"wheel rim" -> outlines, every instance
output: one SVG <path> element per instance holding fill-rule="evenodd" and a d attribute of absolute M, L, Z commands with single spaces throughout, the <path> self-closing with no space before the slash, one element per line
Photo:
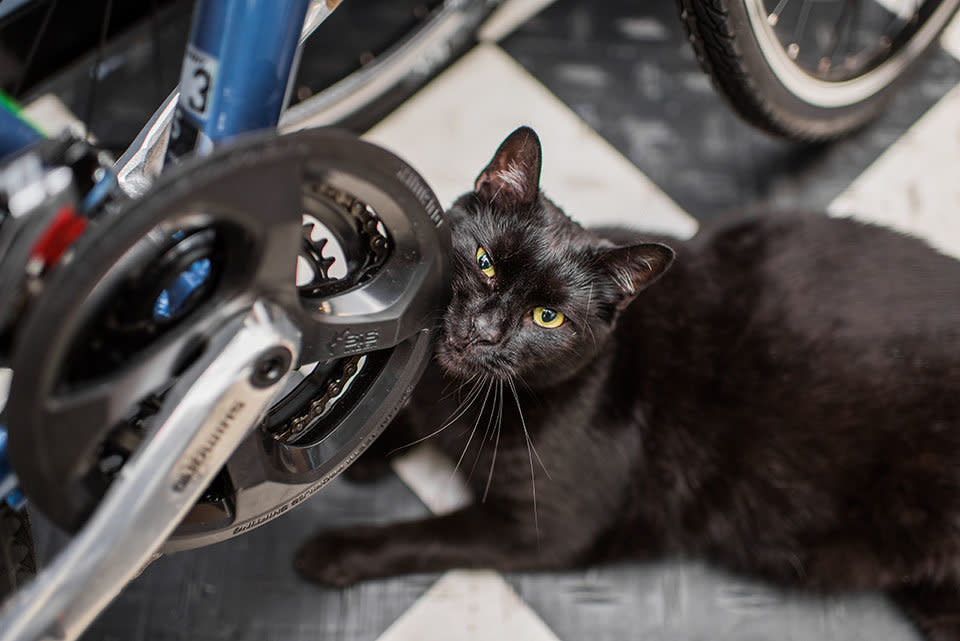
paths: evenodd
<path fill-rule="evenodd" d="M 814 3 L 809 0 L 744 0 L 749 22 L 761 52 L 782 85 L 796 97 L 816 107 L 841 108 L 857 104 L 877 94 L 896 80 L 910 63 L 923 53 L 953 14 L 960 0 L 925 0 L 896 14 L 874 1 L 864 6 L 863 0 L 846 0 L 836 3 Z M 905 0 L 884 0 L 892 8 L 898 8 Z M 821 31 L 821 38 L 809 35 L 812 29 Z"/>

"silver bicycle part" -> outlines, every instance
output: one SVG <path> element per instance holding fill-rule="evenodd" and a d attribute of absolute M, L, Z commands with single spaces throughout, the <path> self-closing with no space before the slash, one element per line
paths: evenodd
<path fill-rule="evenodd" d="M 750 22 L 758 44 L 771 69 L 785 88 L 798 98 L 817 107 L 838 108 L 856 104 L 879 92 L 899 78 L 905 67 L 923 53 L 957 8 L 958 0 L 944 0 L 936 10 L 900 52 L 869 72 L 856 78 L 840 82 L 830 82 L 814 77 L 798 66 L 780 41 L 771 24 L 764 0 L 744 0 Z"/>
<path fill-rule="evenodd" d="M 411 75 L 426 79 L 446 59 L 452 35 L 469 24 L 478 12 L 483 11 L 485 2 L 470 2 L 462 0 L 448 0 L 411 36 L 400 42 L 376 61 L 365 66 L 311 98 L 289 108 L 280 117 L 279 130 L 283 133 L 310 127 L 329 125 L 338 122 L 384 95 L 402 79 Z"/>
<path fill-rule="evenodd" d="M 133 142 L 115 164 L 119 184 L 128 195 L 135 198 L 144 194 L 162 169 L 170 134 L 170 126 L 179 98 L 179 88 L 175 88 L 141 130 Z"/>
<path fill-rule="evenodd" d="M 244 438 L 257 425 L 282 390 L 286 375 L 299 356 L 301 335 L 280 309 L 258 301 L 247 313 L 235 317 L 214 336 L 204 357 L 188 370 L 169 393 L 146 438 L 122 470 L 85 526 L 32 582 L 12 596 L 0 613 L 0 641 L 74 640 L 153 557 Z"/>
<path fill-rule="evenodd" d="M 319 25 L 328 18 L 343 0 L 311 0 L 310 4 L 307 11 L 299 42 L 301 48 L 307 39 Z"/>
<path fill-rule="evenodd" d="M 478 24 L 500 0 L 448 0 L 437 10 L 412 34 L 385 53 L 375 62 L 365 66 L 333 85 L 285 111 L 281 116 L 278 129 L 282 134 L 306 128 L 331 125 L 375 101 L 405 78 L 425 79 L 444 63 L 449 52 L 451 34 Z M 121 187 L 132 197 L 140 197 L 162 168 L 162 162 L 166 150 L 174 108 L 180 93 L 176 88 L 144 127 L 115 165 Z M 338 0 L 313 0 L 309 8 L 286 92 L 289 96 L 295 69 L 306 37 L 341 4 Z"/>

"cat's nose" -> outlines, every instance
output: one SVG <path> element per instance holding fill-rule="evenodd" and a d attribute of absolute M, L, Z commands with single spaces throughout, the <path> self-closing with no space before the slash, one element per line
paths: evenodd
<path fill-rule="evenodd" d="M 476 340 L 482 343 L 495 344 L 499 342 L 502 336 L 502 331 L 499 324 L 495 322 L 492 318 L 486 315 L 481 315 L 474 318 L 473 327 Z"/>

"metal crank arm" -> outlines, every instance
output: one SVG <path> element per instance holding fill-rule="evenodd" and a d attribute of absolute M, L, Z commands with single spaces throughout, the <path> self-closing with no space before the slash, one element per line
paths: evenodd
<path fill-rule="evenodd" d="M 211 338 L 205 351 L 172 388 L 146 437 L 120 472 L 102 501 L 79 533 L 33 581 L 14 595 L 0 613 L 0 641 L 75 640 L 132 578 L 142 571 L 244 438 L 255 427 L 281 391 L 287 373 L 300 355 L 300 333 L 279 309 L 257 301 L 245 314 L 236 317 Z"/>

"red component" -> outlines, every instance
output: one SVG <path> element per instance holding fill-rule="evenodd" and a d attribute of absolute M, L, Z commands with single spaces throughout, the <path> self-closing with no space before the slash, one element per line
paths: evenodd
<path fill-rule="evenodd" d="M 71 205 L 64 205 L 57 213 L 49 225 L 35 242 L 30 255 L 31 260 L 37 260 L 42 261 L 44 267 L 49 268 L 57 262 L 64 252 L 83 232 L 88 222 L 88 218 L 78 215 Z"/>

